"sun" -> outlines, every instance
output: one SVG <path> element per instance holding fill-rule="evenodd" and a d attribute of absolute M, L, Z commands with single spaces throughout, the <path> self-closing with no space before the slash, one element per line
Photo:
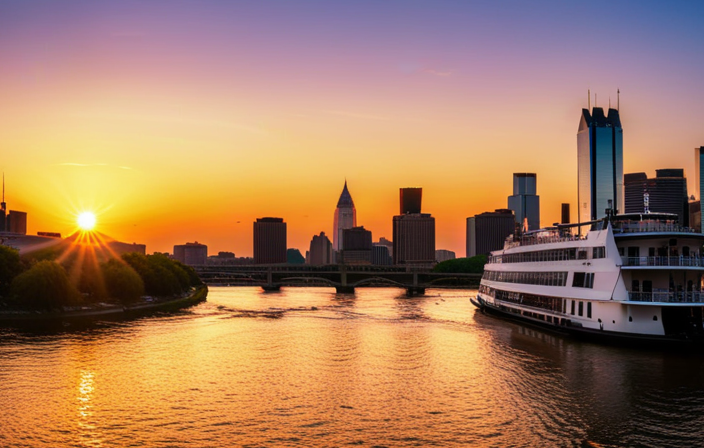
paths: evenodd
<path fill-rule="evenodd" d="M 82 230 L 87 231 L 92 230 L 95 226 L 96 222 L 96 218 L 94 213 L 90 212 L 84 212 L 79 214 L 77 220 L 78 225 Z"/>

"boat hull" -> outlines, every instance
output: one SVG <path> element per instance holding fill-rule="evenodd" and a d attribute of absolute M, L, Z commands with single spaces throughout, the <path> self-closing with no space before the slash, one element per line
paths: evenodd
<path fill-rule="evenodd" d="M 472 297 L 469 301 L 483 313 L 504 319 L 521 323 L 567 337 L 604 344 L 645 348 L 674 348 L 678 349 L 704 352 L 704 337 L 692 337 L 684 335 L 678 336 L 668 336 L 648 335 L 600 330 L 568 325 L 560 325 L 547 322 L 507 311 L 489 303 L 477 297 L 475 301 Z"/>

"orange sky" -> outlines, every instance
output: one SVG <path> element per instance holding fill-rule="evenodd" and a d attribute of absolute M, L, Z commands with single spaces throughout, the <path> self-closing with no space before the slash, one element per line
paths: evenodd
<path fill-rule="evenodd" d="M 403 3 L 351 2 L 338 11 L 320 2 L 303 2 L 301 8 L 231 5 L 208 1 L 199 7 L 163 2 L 126 2 L 38 4 L 11 1 L 0 4 L 0 167 L 5 172 L 7 207 L 28 212 L 28 232 L 53 231 L 69 234 L 79 211 L 95 210 L 100 231 L 122 241 L 147 243 L 147 251 L 172 251 L 173 245 L 196 240 L 209 246 L 209 254 L 230 250 L 243 257 L 252 255 L 252 223 L 257 217 L 278 216 L 287 221 L 289 246 L 305 252 L 314 233 L 332 234 L 333 211 L 346 178 L 356 206 L 358 223 L 373 231 L 373 238 L 391 237 L 391 219 L 398 211 L 398 187 L 423 186 L 423 210 L 436 216 L 437 248 L 465 254 L 465 218 L 484 211 L 506 207 L 514 172 L 537 172 L 543 226 L 559 220 L 561 202 L 576 202 L 576 133 L 581 107 L 586 107 L 588 87 L 598 95 L 598 106 L 616 105 L 616 89 L 620 87 L 626 172 L 683 167 L 692 178 L 693 148 L 704 144 L 704 91 L 701 87 L 703 33 L 691 21 L 695 11 L 658 9 L 657 2 L 631 11 L 626 1 L 620 16 L 586 45 L 587 24 L 574 20 L 578 7 L 513 4 L 514 10 L 493 6 L 407 6 Z"/>

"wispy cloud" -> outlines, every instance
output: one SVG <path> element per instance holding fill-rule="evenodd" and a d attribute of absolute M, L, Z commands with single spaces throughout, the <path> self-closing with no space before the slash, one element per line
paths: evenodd
<path fill-rule="evenodd" d="M 424 72 L 433 75 L 441 77 L 448 77 L 453 75 L 453 71 L 440 71 L 432 69 L 425 69 Z"/>
<path fill-rule="evenodd" d="M 387 117 L 369 114 L 365 114 L 345 111 L 335 110 L 327 110 L 322 112 L 330 115 L 343 116 L 353 118 L 369 120 L 385 121 L 390 119 Z"/>
<path fill-rule="evenodd" d="M 112 165 L 104 163 L 93 163 L 89 164 L 83 163 L 67 162 L 56 164 L 62 166 L 86 167 L 112 167 L 127 170 L 132 170 L 133 168 L 126 166 L 122 166 Z"/>

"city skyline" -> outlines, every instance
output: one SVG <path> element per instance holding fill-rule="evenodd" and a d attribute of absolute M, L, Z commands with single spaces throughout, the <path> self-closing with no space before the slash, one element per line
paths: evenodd
<path fill-rule="evenodd" d="M 252 256 L 252 223 L 260 216 L 282 216 L 289 225 L 289 246 L 305 251 L 313 234 L 334 235 L 330 215 L 345 177 L 353 187 L 358 220 L 377 237 L 391 237 L 399 186 L 423 186 L 425 207 L 436 217 L 437 248 L 464 253 L 466 217 L 504 206 L 514 172 L 533 172 L 540 176 L 541 221 L 544 226 L 560 220 L 561 203 L 571 203 L 575 221 L 577 198 L 577 122 L 580 109 L 588 107 L 587 90 L 592 92 L 591 106 L 618 107 L 626 134 L 623 143 L 624 172 L 652 172 L 656 169 L 684 168 L 691 192 L 694 170 L 691 150 L 704 144 L 700 51 L 704 35 L 697 22 L 703 7 L 682 2 L 671 6 L 654 2 L 594 3 L 595 8 L 608 6 L 610 14 L 596 22 L 584 19 L 585 6 L 545 3 L 471 4 L 342 3 L 332 7 L 320 2 L 270 6 L 206 2 L 197 7 L 189 4 L 124 2 L 40 4 L 10 1 L 0 4 L 0 151 L 7 183 L 6 200 L 12 209 L 28 212 L 28 234 L 43 231 L 71 234 L 77 213 L 88 210 L 98 214 L 98 230 L 121 241 L 145 243 L 149 251 L 170 251 L 176 243 L 198 240 L 213 250 Z"/>

